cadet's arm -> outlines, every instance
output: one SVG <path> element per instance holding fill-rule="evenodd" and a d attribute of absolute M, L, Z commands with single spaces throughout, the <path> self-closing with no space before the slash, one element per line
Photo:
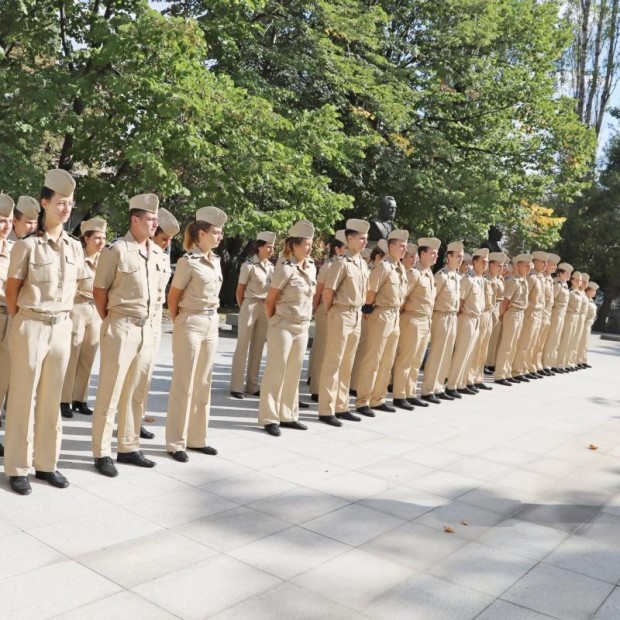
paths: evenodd
<path fill-rule="evenodd" d="M 266 314 L 269 319 L 273 317 L 275 313 L 276 307 L 276 302 L 282 290 L 275 288 L 270 288 L 269 292 L 265 301 L 265 310 Z"/>
<path fill-rule="evenodd" d="M 175 320 L 179 310 L 179 302 L 183 292 L 183 289 L 179 289 L 171 285 L 168 295 L 167 300 L 169 312 L 170 316 L 173 321 Z"/>
<path fill-rule="evenodd" d="M 5 287 L 5 293 L 8 311 L 11 317 L 14 317 L 19 309 L 17 304 L 17 300 L 19 292 L 23 283 L 23 280 L 15 278 L 8 278 Z"/>
<path fill-rule="evenodd" d="M 329 288 L 324 288 L 322 295 L 323 302 L 326 312 L 328 312 L 332 306 L 334 298 L 334 290 Z"/>
<path fill-rule="evenodd" d="M 244 300 L 244 297 L 246 286 L 245 284 L 238 284 L 236 290 L 236 298 L 237 304 L 240 308 Z"/>
<path fill-rule="evenodd" d="M 93 290 L 93 296 L 96 309 L 101 318 L 105 319 L 107 315 L 108 289 L 95 287 Z"/>
<path fill-rule="evenodd" d="M 321 302 L 324 289 L 325 285 L 323 281 L 316 284 L 315 293 L 313 297 L 313 312 L 317 312 L 316 311 Z"/>
<path fill-rule="evenodd" d="M 508 308 L 510 304 L 510 300 L 509 299 L 505 299 L 501 301 L 499 313 L 500 317 L 504 315 Z"/>

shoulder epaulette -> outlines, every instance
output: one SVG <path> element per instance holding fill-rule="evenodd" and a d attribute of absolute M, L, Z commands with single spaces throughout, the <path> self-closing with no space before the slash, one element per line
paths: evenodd
<path fill-rule="evenodd" d="M 195 258 L 198 256 L 191 252 L 187 252 L 185 253 L 184 253 L 183 257 L 185 257 L 189 259 L 191 258 Z"/>
<path fill-rule="evenodd" d="M 37 234 L 37 231 L 33 231 L 29 233 L 20 238 L 19 240 L 24 240 L 32 237 L 36 237 L 40 235 Z"/>
<path fill-rule="evenodd" d="M 248 258 L 245 262 L 248 264 L 252 264 L 254 259 L 254 257 L 249 257 L 251 258 Z"/>
<path fill-rule="evenodd" d="M 292 265 L 291 260 L 289 259 L 282 261 L 281 265 L 288 265 L 288 266 Z"/>
<path fill-rule="evenodd" d="M 69 237 L 79 242 L 81 242 L 80 241 L 79 237 L 76 236 L 71 233 L 67 233 Z"/>
<path fill-rule="evenodd" d="M 310 264 L 314 264 L 314 260 L 313 259 L 309 257 L 308 259 L 307 259 Z"/>
<path fill-rule="evenodd" d="M 118 242 L 120 242 L 122 238 L 120 237 L 117 238 L 107 243 L 105 247 L 108 249 L 110 249 L 115 246 Z"/>

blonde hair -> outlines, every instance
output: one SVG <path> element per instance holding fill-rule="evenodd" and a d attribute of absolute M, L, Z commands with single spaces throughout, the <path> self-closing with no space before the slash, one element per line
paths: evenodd
<path fill-rule="evenodd" d="M 302 244 L 305 238 L 299 237 L 287 237 L 284 242 L 283 249 L 283 258 L 287 259 L 294 255 L 294 247 Z"/>
<path fill-rule="evenodd" d="M 194 246 L 198 244 L 199 236 L 199 231 L 208 232 L 212 226 L 210 223 L 202 220 L 197 220 L 189 223 L 184 232 L 183 243 L 183 248 L 189 252 Z"/>

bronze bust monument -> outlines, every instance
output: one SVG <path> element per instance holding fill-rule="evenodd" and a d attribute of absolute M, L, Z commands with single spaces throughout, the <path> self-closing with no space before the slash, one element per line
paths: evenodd
<path fill-rule="evenodd" d="M 376 218 L 371 219 L 369 233 L 369 241 L 376 242 L 382 239 L 386 239 L 394 227 L 393 222 L 396 213 L 397 205 L 393 196 L 382 196 L 380 203 L 379 213 Z"/>

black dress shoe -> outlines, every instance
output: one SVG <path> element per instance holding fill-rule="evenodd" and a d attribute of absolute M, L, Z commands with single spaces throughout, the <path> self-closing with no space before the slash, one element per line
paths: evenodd
<path fill-rule="evenodd" d="M 475 384 L 466 384 L 466 388 L 474 392 L 475 393 L 479 393 L 479 391 Z"/>
<path fill-rule="evenodd" d="M 296 430 L 307 430 L 308 428 L 306 425 L 297 421 L 293 421 L 289 422 L 282 422 L 280 423 L 280 427 L 288 428 Z"/>
<path fill-rule="evenodd" d="M 514 379 L 518 382 L 530 382 L 530 380 L 524 375 L 519 375 L 515 377 L 512 378 Z"/>
<path fill-rule="evenodd" d="M 492 387 L 489 386 L 484 383 L 474 383 L 475 387 L 479 390 L 492 390 Z"/>
<path fill-rule="evenodd" d="M 537 370 L 535 374 L 539 377 L 542 378 L 544 378 L 548 375 L 542 370 Z"/>
<path fill-rule="evenodd" d="M 453 399 L 461 399 L 462 397 L 458 390 L 456 389 L 449 389 L 449 388 L 445 390 L 445 394 Z"/>
<path fill-rule="evenodd" d="M 508 376 L 507 381 L 513 384 L 517 384 L 521 382 L 520 381 L 513 377 L 509 377 Z"/>
<path fill-rule="evenodd" d="M 342 412 L 338 413 L 338 412 L 335 414 L 336 418 L 345 420 L 358 422 L 362 420 L 360 417 L 355 415 L 349 411 L 345 412 Z"/>
<path fill-rule="evenodd" d="M 387 388 L 388 393 L 392 393 L 393 391 L 393 385 L 391 384 L 389 384 Z"/>
<path fill-rule="evenodd" d="M 367 417 L 376 417 L 374 412 L 368 405 L 361 407 L 356 409 L 356 412 Z"/>
<path fill-rule="evenodd" d="M 156 436 L 153 432 L 149 431 L 143 426 L 141 426 L 139 436 L 143 439 L 152 439 Z"/>
<path fill-rule="evenodd" d="M 442 392 L 435 394 L 436 398 L 440 400 L 451 401 L 455 400 L 455 397 L 454 397 L 450 395 L 445 392 Z"/>
<path fill-rule="evenodd" d="M 307 409 L 311 406 L 309 404 L 305 402 L 299 401 L 298 404 L 299 408 L 302 409 Z"/>
<path fill-rule="evenodd" d="M 83 415 L 93 415 L 93 410 L 89 407 L 87 402 L 73 401 L 72 404 L 72 409 Z"/>
<path fill-rule="evenodd" d="M 103 475 L 110 477 L 114 477 L 118 476 L 118 471 L 111 457 L 107 456 L 105 457 L 95 458 L 95 466 L 98 471 Z"/>
<path fill-rule="evenodd" d="M 311 396 L 310 398 L 312 402 L 314 402 L 318 403 L 319 401 L 319 395 L 317 394 L 311 394 Z"/>
<path fill-rule="evenodd" d="M 393 399 L 393 405 L 396 407 L 409 411 L 413 411 L 414 409 L 413 405 L 409 403 L 407 399 Z"/>
<path fill-rule="evenodd" d="M 251 393 L 251 396 L 258 397 L 260 397 L 260 390 L 257 391 L 253 393 Z"/>
<path fill-rule="evenodd" d="M 488 372 L 488 374 L 494 374 L 495 372 L 495 366 L 485 366 L 485 372 Z"/>
<path fill-rule="evenodd" d="M 541 377 L 540 378 L 537 374 L 530 372 L 524 374 L 524 376 L 529 379 L 536 380 L 540 379 Z"/>
<path fill-rule="evenodd" d="M 329 415 L 327 416 L 319 416 L 319 421 L 320 421 L 326 424 L 336 427 L 343 427 L 342 423 L 341 421 L 337 419 L 335 415 Z"/>
<path fill-rule="evenodd" d="M 21 495 L 27 495 L 31 493 L 32 489 L 29 481 L 26 476 L 10 476 L 9 479 L 10 485 L 12 490 L 17 493 Z"/>
<path fill-rule="evenodd" d="M 553 376 L 554 373 L 548 368 L 545 368 L 541 371 L 547 376 Z"/>
<path fill-rule="evenodd" d="M 584 368 L 589 369 L 590 369 L 593 367 L 587 363 L 585 363 L 584 366 Z"/>
<path fill-rule="evenodd" d="M 4 457 L 4 447 L 2 443 L 0 443 L 0 457 Z"/>
<path fill-rule="evenodd" d="M 135 465 L 139 467 L 148 468 L 153 468 L 157 464 L 153 461 L 145 457 L 142 452 L 138 450 L 133 452 L 125 453 L 117 453 L 117 462 L 122 463 Z"/>
<path fill-rule="evenodd" d="M 52 472 L 48 472 L 36 471 L 34 476 L 38 479 L 45 480 L 51 485 L 58 488 L 65 488 L 69 486 L 69 482 L 64 475 L 57 471 Z"/>
<path fill-rule="evenodd" d="M 556 367 L 553 367 L 550 369 L 552 373 L 557 374 L 561 374 L 561 370 Z"/>
<path fill-rule="evenodd" d="M 497 379 L 493 382 L 496 384 L 500 384 L 499 385 L 511 387 L 512 385 L 513 384 L 506 379 Z"/>
<path fill-rule="evenodd" d="M 182 463 L 188 462 L 189 458 L 186 452 L 184 451 L 177 451 L 175 452 L 168 452 L 171 457 L 175 460 L 179 462 L 184 462 Z"/>
<path fill-rule="evenodd" d="M 188 445 L 187 449 L 190 450 L 203 453 L 204 454 L 213 456 L 218 454 L 218 450 L 214 448 L 209 446 L 199 447 L 189 447 Z"/>
<path fill-rule="evenodd" d="M 466 388 L 461 388 L 457 389 L 457 392 L 462 395 L 474 395 L 477 393 L 467 388 L 469 387 L 464 387 Z"/>
<path fill-rule="evenodd" d="M 422 407 L 428 407 L 429 405 L 428 403 L 416 397 L 412 397 L 406 399 L 410 404 L 415 406 Z"/>
<path fill-rule="evenodd" d="M 357 397 L 357 390 L 353 389 L 349 389 L 349 392 L 350 396 Z"/>
<path fill-rule="evenodd" d="M 437 404 L 441 404 L 441 400 L 440 400 L 433 394 L 429 394 L 427 395 L 423 395 L 421 396 L 421 400 L 430 403 Z"/>
<path fill-rule="evenodd" d="M 71 405 L 68 403 L 62 403 L 61 401 L 60 406 L 61 416 L 64 418 L 74 418 L 73 413 L 71 409 Z"/>
<path fill-rule="evenodd" d="M 274 423 L 272 423 L 264 426 L 264 430 L 269 434 L 276 437 L 281 435 L 281 432 L 278 424 Z"/>
<path fill-rule="evenodd" d="M 373 409 L 385 412 L 396 412 L 395 408 L 390 406 L 386 403 L 382 403 L 379 405 L 370 407 Z"/>
<path fill-rule="evenodd" d="M 241 392 L 232 392 L 231 390 L 230 394 L 233 398 L 240 399 L 245 399 L 245 395 Z"/>

